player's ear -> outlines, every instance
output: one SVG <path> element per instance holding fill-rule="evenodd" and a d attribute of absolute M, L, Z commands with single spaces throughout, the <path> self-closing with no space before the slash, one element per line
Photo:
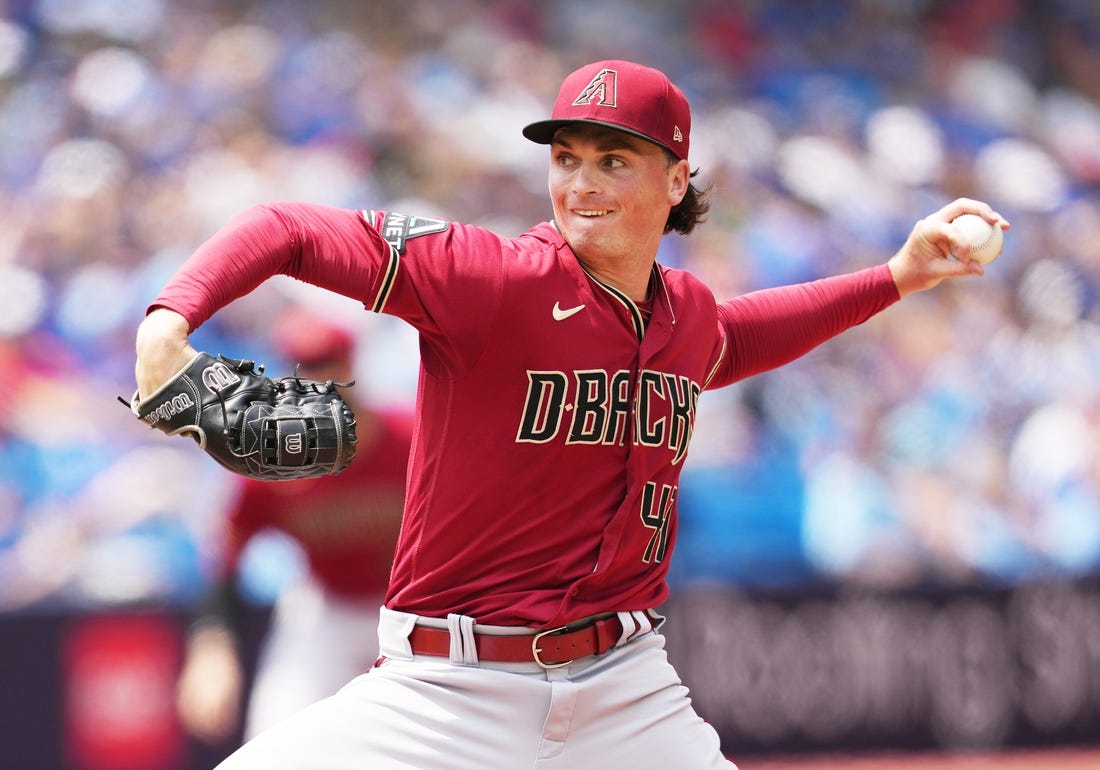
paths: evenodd
<path fill-rule="evenodd" d="M 689 187 L 691 178 L 690 166 L 687 160 L 678 160 L 669 166 L 669 204 L 674 207 L 680 203 L 686 194 Z"/>

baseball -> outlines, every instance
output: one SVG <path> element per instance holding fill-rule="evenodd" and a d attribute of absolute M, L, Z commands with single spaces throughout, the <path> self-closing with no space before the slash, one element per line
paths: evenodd
<path fill-rule="evenodd" d="M 1000 255 L 1003 245 L 1003 232 L 1001 226 L 991 224 L 979 215 L 966 213 L 956 217 L 952 222 L 962 231 L 963 237 L 971 246 L 970 259 L 985 265 L 990 263 Z"/>

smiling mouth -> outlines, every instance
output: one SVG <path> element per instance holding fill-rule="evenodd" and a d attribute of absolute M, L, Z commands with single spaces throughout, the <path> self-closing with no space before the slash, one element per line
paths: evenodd
<path fill-rule="evenodd" d="M 610 210 L 604 209 L 599 210 L 574 210 L 573 214 L 583 217 L 598 217 L 610 213 Z"/>

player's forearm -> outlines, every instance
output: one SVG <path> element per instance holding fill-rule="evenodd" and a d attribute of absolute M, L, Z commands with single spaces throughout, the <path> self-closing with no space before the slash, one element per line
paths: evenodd
<path fill-rule="evenodd" d="M 733 366 L 736 370 L 732 381 L 776 368 L 800 357 L 819 345 L 853 326 L 860 324 L 898 300 L 899 295 L 887 266 L 880 266 L 808 283 L 781 287 L 750 293 L 721 304 L 718 312 L 726 325 L 731 343 Z"/>

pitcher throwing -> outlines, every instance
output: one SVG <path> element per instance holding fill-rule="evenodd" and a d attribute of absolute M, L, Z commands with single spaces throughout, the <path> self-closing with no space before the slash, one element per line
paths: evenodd
<path fill-rule="evenodd" d="M 224 770 L 331 768 L 490 770 L 608 768 L 647 770 L 730 768 L 714 729 L 697 715 L 665 652 L 656 608 L 667 596 L 666 575 L 676 542 L 678 477 L 688 451 L 699 394 L 788 363 L 913 292 L 932 288 L 945 279 L 982 273 L 950 221 L 971 212 L 1004 229 L 1009 225 L 986 203 L 960 198 L 916 223 L 905 243 L 888 261 L 856 272 L 718 301 L 697 277 L 656 263 L 661 237 L 673 231 L 688 235 L 703 219 L 709 205 L 688 162 L 691 119 L 686 97 L 662 72 L 627 61 L 602 61 L 581 67 L 564 80 L 550 118 L 525 127 L 526 138 L 549 147 L 549 189 L 553 218 L 512 239 L 479 227 L 389 211 L 349 210 L 297 203 L 256 206 L 244 212 L 197 250 L 153 301 L 137 335 L 137 392 L 150 394 L 195 356 L 187 335 L 225 305 L 278 273 L 360 300 L 367 310 L 402 318 L 418 330 L 421 356 L 417 422 L 403 523 L 379 632 L 382 658 L 334 695 L 253 739 L 223 763 Z"/>

